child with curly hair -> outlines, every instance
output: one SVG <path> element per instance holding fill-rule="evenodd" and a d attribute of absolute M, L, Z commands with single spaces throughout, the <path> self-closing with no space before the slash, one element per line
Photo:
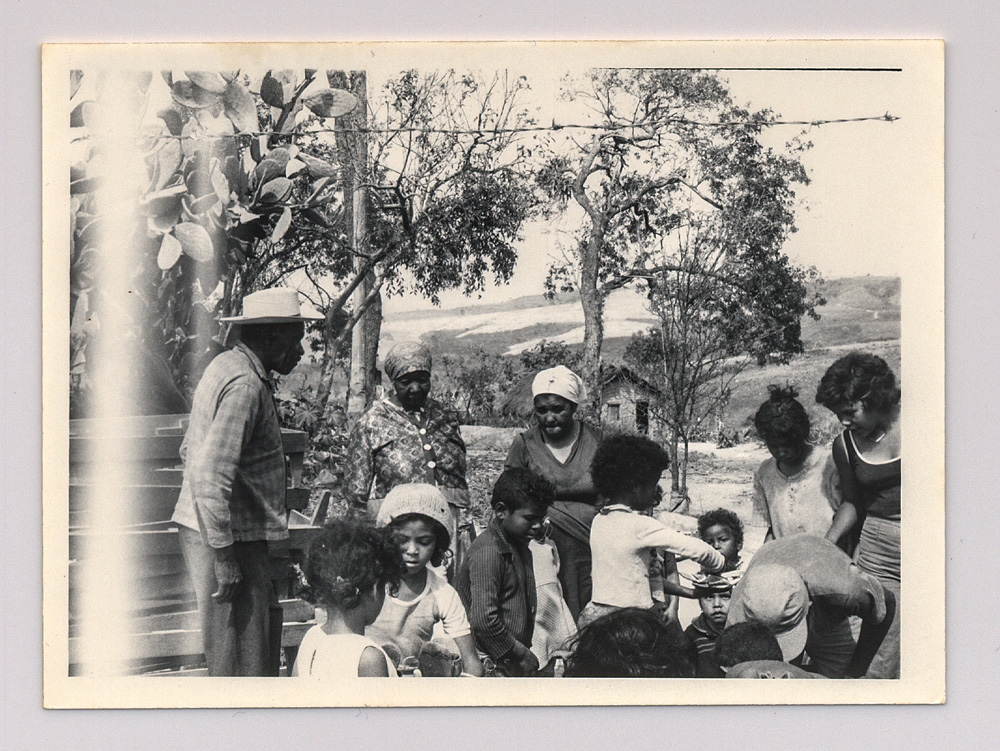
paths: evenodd
<path fill-rule="evenodd" d="M 399 549 L 384 530 L 377 530 L 368 523 L 333 519 L 309 546 L 303 576 L 302 597 L 325 610 L 325 622 L 310 629 L 303 638 L 292 672 L 293 676 L 329 679 L 396 676 L 397 672 L 386 652 L 364 634 L 366 626 L 374 622 L 382 607 L 387 586 L 397 587 L 404 570 Z"/>
<path fill-rule="evenodd" d="M 377 525 L 386 528 L 402 553 L 404 569 L 398 589 L 388 591 L 382 608 L 376 620 L 365 631 L 365 635 L 382 645 L 394 644 L 400 653 L 401 660 L 417 661 L 424 645 L 432 641 L 435 624 L 442 623 L 444 635 L 452 640 L 461 657 L 464 673 L 480 677 L 483 671 L 465 609 L 458 594 L 443 577 L 427 566 L 442 567 L 450 557 L 451 534 L 448 528 L 453 520 L 447 500 L 437 487 L 422 483 L 396 485 L 387 495 L 378 512 Z"/>
<path fill-rule="evenodd" d="M 625 608 L 608 613 L 592 621 L 579 633 L 565 671 L 564 677 L 629 678 L 635 677 L 654 678 L 694 678 L 694 672 L 685 652 L 683 640 L 676 631 L 649 610 L 637 608 Z"/>
<path fill-rule="evenodd" d="M 772 456 L 754 471 L 754 515 L 767 529 L 764 542 L 798 533 L 822 536 L 829 530 L 836 511 L 841 504 L 840 480 L 831 449 L 814 447 L 809 441 L 811 425 L 804 406 L 796 398 L 798 393 L 791 385 L 784 388 L 772 384 L 768 388 L 770 396 L 759 408 L 754 418 L 754 427 Z"/>
<path fill-rule="evenodd" d="M 642 513 L 658 505 L 663 495 L 658 483 L 663 471 L 669 467 L 669 455 L 662 447 L 645 437 L 618 435 L 603 440 L 596 452 L 591 467 L 592 478 L 603 504 L 593 524 L 590 537 L 593 562 L 593 591 L 591 600 L 581 613 L 578 624 L 581 628 L 594 619 L 613 610 L 630 607 L 652 609 L 654 604 L 650 589 L 650 564 L 655 553 L 666 551 L 678 558 L 693 558 L 709 572 L 720 572 L 725 566 L 725 557 L 705 542 L 685 535 Z"/>
<path fill-rule="evenodd" d="M 739 517 L 732 511 L 721 507 L 707 512 L 698 517 L 698 529 L 700 538 L 722 554 L 726 560 L 724 572 L 734 571 L 740 567 L 741 563 L 740 553 L 742 549 L 744 540 L 744 527 Z"/>

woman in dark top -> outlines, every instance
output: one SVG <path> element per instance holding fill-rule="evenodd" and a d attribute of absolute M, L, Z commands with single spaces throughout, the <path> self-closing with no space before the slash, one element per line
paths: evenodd
<path fill-rule="evenodd" d="M 827 370 L 819 385 L 816 400 L 836 414 L 845 430 L 834 442 L 833 452 L 841 483 L 843 502 L 836 512 L 826 538 L 836 543 L 860 526 L 860 535 L 856 552 L 857 566 L 876 577 L 896 595 L 897 608 L 894 623 L 868 673 L 868 677 L 899 678 L 899 624 L 901 485 L 901 393 L 893 373 L 883 359 L 868 353 L 854 352 L 838 360 Z"/>
<path fill-rule="evenodd" d="M 555 500 L 548 513 L 551 526 L 551 538 L 558 552 L 559 568 L 558 576 L 566 603 L 575 621 L 591 597 L 591 575 L 590 528 L 596 512 L 597 495 L 590 476 L 590 464 L 603 435 L 602 431 L 576 419 L 577 406 L 586 396 L 583 381 L 564 365 L 538 372 L 532 384 L 533 403 L 537 425 L 515 437 L 504 466 L 530 469 L 556 486 Z"/>

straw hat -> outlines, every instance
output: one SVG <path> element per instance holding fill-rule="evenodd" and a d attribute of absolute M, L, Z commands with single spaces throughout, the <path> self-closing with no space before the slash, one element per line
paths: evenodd
<path fill-rule="evenodd" d="M 287 287 L 276 287 L 251 293 L 243 299 L 243 315 L 220 318 L 222 322 L 245 325 L 261 324 L 288 323 L 315 320 L 320 320 L 325 316 L 314 312 L 302 312 L 297 291 Z"/>

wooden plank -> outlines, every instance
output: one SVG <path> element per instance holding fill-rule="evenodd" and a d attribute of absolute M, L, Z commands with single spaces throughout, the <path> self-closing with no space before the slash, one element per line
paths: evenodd
<path fill-rule="evenodd" d="M 186 428 L 189 421 L 189 414 L 174 414 L 172 415 L 161 415 L 131 416 L 116 423 L 116 427 L 122 435 L 134 436 L 139 435 L 152 435 L 160 428 Z M 70 436 L 79 436 L 92 435 L 94 431 L 104 429 L 106 422 L 94 419 L 83 418 L 70 420 Z"/>
<path fill-rule="evenodd" d="M 128 572 L 127 586 L 129 587 L 129 604 L 134 605 L 141 603 L 148 605 L 149 601 L 173 599 L 194 600 L 195 594 L 191 580 L 181 560 L 182 570 L 159 574 L 150 571 L 138 570 Z M 69 589 L 72 597 L 81 591 L 83 579 L 87 572 L 86 563 L 74 562 L 69 567 Z"/>
<path fill-rule="evenodd" d="M 122 445 L 121 460 L 125 462 L 158 462 L 164 465 L 176 464 L 180 457 L 179 450 L 183 439 L 181 435 L 167 436 L 140 435 L 115 437 Z M 70 439 L 69 459 L 71 464 L 92 464 L 99 439 L 92 437 L 77 436 Z"/>
<path fill-rule="evenodd" d="M 183 630 L 196 630 L 200 628 L 198 612 L 195 607 L 184 611 L 154 615 L 142 618 L 138 618 L 130 620 L 130 630 L 134 633 L 150 633 L 160 631 Z M 289 623 L 315 622 L 315 608 L 309 603 L 301 599 L 281 600 L 284 623 Z"/>
<path fill-rule="evenodd" d="M 139 485 L 125 487 L 118 489 L 99 489 L 95 486 L 83 484 L 70 484 L 69 489 L 69 512 L 84 512 L 93 507 L 96 492 L 111 493 L 119 498 L 126 518 L 122 520 L 126 524 L 135 524 L 170 520 L 181 491 L 175 486 Z"/>
<path fill-rule="evenodd" d="M 286 494 L 285 505 L 287 510 L 296 510 L 301 511 L 307 508 L 310 498 L 310 488 L 286 488 Z"/>
<path fill-rule="evenodd" d="M 303 453 L 308 450 L 309 439 L 308 434 L 302 431 L 282 429 L 282 443 L 285 454 Z"/>
<path fill-rule="evenodd" d="M 201 633 L 198 629 L 181 629 L 133 635 L 129 640 L 129 653 L 136 659 L 142 659 L 199 654 L 203 648 Z M 316 624 L 307 622 L 287 624 L 283 627 L 281 643 L 282 647 L 298 647 L 306 632 Z M 80 663 L 82 642 L 80 637 L 69 638 L 69 661 L 71 665 Z"/>
<path fill-rule="evenodd" d="M 147 529 L 123 528 L 119 534 L 114 535 L 114 544 L 120 547 L 126 557 L 135 557 L 180 554 L 180 546 L 177 528 L 170 522 L 163 522 L 152 525 Z M 271 543 L 274 548 L 284 550 L 304 550 L 322 527 L 296 524 L 290 526 L 287 544 Z M 70 560 L 84 560 L 87 554 L 87 549 L 97 535 L 84 528 L 72 528 L 69 537 Z M 303 519 L 303 515 L 293 512 Z"/>

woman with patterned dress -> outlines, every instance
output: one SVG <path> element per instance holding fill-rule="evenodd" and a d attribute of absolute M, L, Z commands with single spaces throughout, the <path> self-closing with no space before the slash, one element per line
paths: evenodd
<path fill-rule="evenodd" d="M 454 553 L 459 521 L 470 503 L 466 477 L 466 448 L 460 432 L 457 414 L 429 397 L 432 361 L 430 352 L 424 345 L 414 342 L 402 342 L 393 347 L 386 356 L 383 367 L 392 387 L 389 396 L 374 403 L 358 420 L 351 432 L 346 452 L 345 493 L 350 507 L 365 510 L 374 518 L 386 494 L 398 485 L 409 483 L 425 483 L 436 486 L 445 496 L 453 516 L 450 532 Z"/>

